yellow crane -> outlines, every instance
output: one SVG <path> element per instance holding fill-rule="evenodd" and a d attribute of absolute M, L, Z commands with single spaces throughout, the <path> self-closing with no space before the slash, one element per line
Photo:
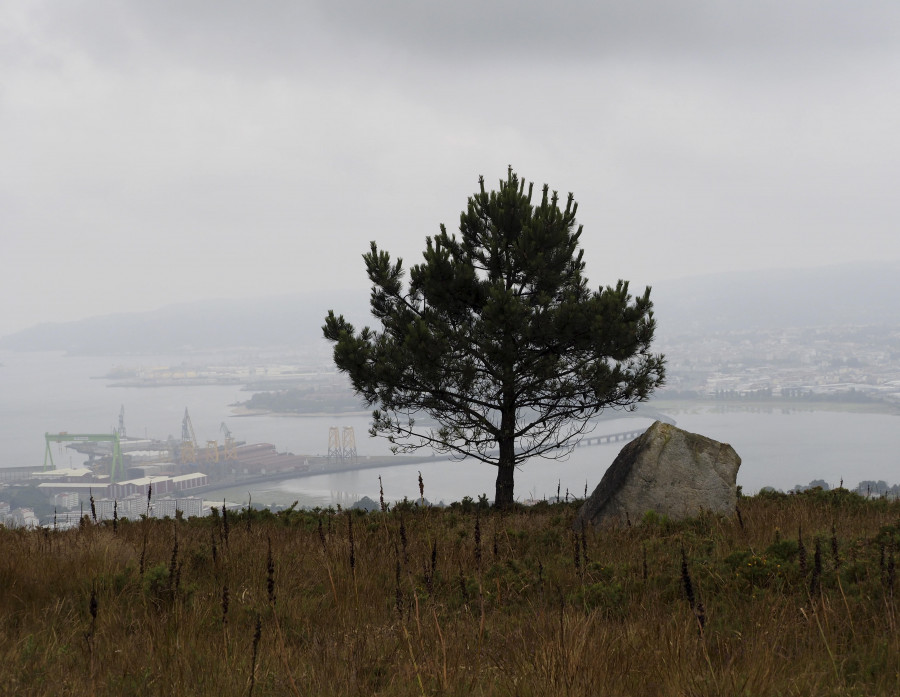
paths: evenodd
<path fill-rule="evenodd" d="M 205 462 L 210 464 L 219 462 L 219 450 L 217 440 L 207 440 L 204 456 Z"/>
<path fill-rule="evenodd" d="M 224 434 L 225 438 L 223 452 L 223 458 L 227 461 L 232 461 L 237 460 L 237 448 L 235 439 L 234 439 L 230 430 L 226 424 L 222 421 L 220 429 Z"/>
<path fill-rule="evenodd" d="M 181 464 L 197 464 L 197 442 L 189 413 L 186 407 L 183 419 L 182 428 L 182 438 L 180 452 L 180 460 Z"/>

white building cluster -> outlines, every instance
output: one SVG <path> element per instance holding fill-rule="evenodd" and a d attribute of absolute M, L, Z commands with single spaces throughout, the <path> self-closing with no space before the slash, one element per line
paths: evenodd
<path fill-rule="evenodd" d="M 177 476 L 163 476 L 145 477 L 110 484 L 108 477 L 93 477 L 88 470 L 82 470 L 85 474 L 77 476 L 60 475 L 56 481 L 40 483 L 38 488 L 54 495 L 74 492 L 78 494 L 81 502 L 86 503 L 92 495 L 95 500 L 104 499 L 122 499 L 137 494 L 147 497 L 148 489 L 154 495 L 176 495 L 205 486 L 208 482 L 208 476 L 200 472 Z"/>
<path fill-rule="evenodd" d="M 85 468 L 73 468 L 39 472 L 32 478 L 41 480 L 37 488 L 45 493 L 52 502 L 55 512 L 40 521 L 31 508 L 12 509 L 8 502 L 0 501 L 0 524 L 12 527 L 38 527 L 42 525 L 59 529 L 77 526 L 83 516 L 96 517 L 97 521 L 110 521 L 114 518 L 135 520 L 143 516 L 155 518 L 196 517 L 205 515 L 209 512 L 198 492 L 208 483 L 208 475 L 198 472 L 177 476 L 156 476 L 111 483 L 108 476 L 97 476 Z"/>
<path fill-rule="evenodd" d="M 203 499 L 198 497 L 191 497 L 175 498 L 170 496 L 160 497 L 151 496 L 149 503 L 146 495 L 133 494 L 122 499 L 111 499 L 95 500 L 95 510 L 98 520 L 112 520 L 115 514 L 119 518 L 138 519 L 143 515 L 154 518 L 175 518 L 179 512 L 185 517 L 198 517 L 203 515 Z"/>
<path fill-rule="evenodd" d="M 175 518 L 180 514 L 186 518 L 203 516 L 208 512 L 201 497 L 190 497 L 175 498 L 170 496 L 160 497 L 151 496 L 149 503 L 146 495 L 140 496 L 135 494 L 122 499 L 94 499 L 94 511 L 98 522 L 111 521 L 115 518 L 122 519 L 136 520 L 144 516 L 151 518 Z M 52 517 L 43 522 L 46 527 L 61 529 L 77 527 L 83 517 L 91 517 L 90 503 L 81 503 L 75 510 L 59 511 Z"/>

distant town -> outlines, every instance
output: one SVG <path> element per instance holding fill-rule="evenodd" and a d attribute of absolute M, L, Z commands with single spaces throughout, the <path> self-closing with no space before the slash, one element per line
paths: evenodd
<path fill-rule="evenodd" d="M 710 334 L 665 337 L 658 346 L 668 358 L 668 384 L 660 394 L 663 398 L 737 400 L 755 400 L 775 398 L 786 400 L 850 402 L 878 404 L 890 409 L 900 407 L 900 326 L 862 326 L 809 327 L 750 331 L 740 330 Z"/>
<path fill-rule="evenodd" d="M 736 330 L 712 333 L 663 335 L 653 347 L 667 356 L 667 384 L 655 397 L 666 400 L 730 400 L 741 401 L 778 400 L 858 403 L 886 409 L 900 408 L 900 325 L 844 326 L 758 330 Z M 317 345 L 297 356 L 281 355 L 216 365 L 186 364 L 175 366 L 150 366 L 137 369 L 114 368 L 107 376 L 117 385 L 149 387 L 171 385 L 238 384 L 253 395 L 236 407 L 254 412 L 293 413 L 334 413 L 364 410 L 360 400 L 354 396 L 347 380 L 335 371 L 329 352 Z"/>

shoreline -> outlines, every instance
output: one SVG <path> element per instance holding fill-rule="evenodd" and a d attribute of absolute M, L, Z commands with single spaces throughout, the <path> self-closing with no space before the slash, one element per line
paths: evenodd
<path fill-rule="evenodd" d="M 831 412 L 896 415 L 900 417 L 900 405 L 887 402 L 840 402 L 772 399 L 756 401 L 703 399 L 693 400 L 669 400 L 661 399 L 646 403 L 646 407 L 661 412 L 683 413 L 703 409 L 721 409 L 725 411 L 771 411 L 778 410 L 794 412 Z M 307 412 L 283 412 L 267 409 L 252 409 L 239 405 L 230 405 L 233 417 L 266 416 L 288 418 L 298 418 L 309 417 L 322 418 L 326 417 L 335 418 L 346 417 L 350 418 L 370 416 L 371 411 Z M 641 416 L 640 406 L 631 416 Z"/>
<path fill-rule="evenodd" d="M 668 400 L 660 399 L 649 404 L 655 409 L 666 412 L 688 412 L 698 409 L 720 409 L 724 411 L 751 412 L 767 411 L 810 412 L 831 412 L 865 414 L 900 415 L 900 405 L 887 402 L 840 402 L 793 400 L 764 400 L 756 401 L 703 399 L 699 400 Z"/>
<path fill-rule="evenodd" d="M 426 456 L 408 455 L 391 455 L 389 456 L 370 456 L 355 463 L 333 467 L 318 465 L 302 471 L 285 471 L 249 477 L 243 480 L 219 481 L 196 489 L 198 495 L 206 499 L 215 492 L 239 491 L 246 486 L 254 487 L 256 491 L 272 493 L 277 487 L 271 489 L 255 486 L 268 483 L 275 485 L 288 481 L 326 475 L 387 468 L 412 466 L 452 459 L 451 455 L 430 455 Z M 282 500 L 296 498 L 296 494 L 286 493 L 279 496 Z"/>

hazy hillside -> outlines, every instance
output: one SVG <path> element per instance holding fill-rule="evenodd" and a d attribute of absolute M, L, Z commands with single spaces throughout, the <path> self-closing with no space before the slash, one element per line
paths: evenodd
<path fill-rule="evenodd" d="M 900 323 L 900 262 L 887 262 L 882 264 L 858 263 L 810 269 L 775 270 L 715 275 L 660 282 L 653 285 L 655 312 L 661 333 L 704 332 L 745 328 L 779 328 L 794 326 Z"/>
<path fill-rule="evenodd" d="M 699 333 L 748 328 L 826 325 L 900 323 L 900 262 L 877 264 L 850 264 L 814 269 L 775 270 L 691 278 L 655 283 L 653 293 L 660 338 L 685 332 Z M 74 353 L 173 352 L 184 350 L 247 346 L 264 347 L 303 345 L 319 339 L 326 310 L 333 308 L 359 325 L 370 320 L 367 313 L 368 293 L 352 291 L 306 293 L 261 299 L 201 301 L 165 307 L 157 311 L 96 317 L 75 322 L 42 324 L 0 339 L 0 348 L 16 350 L 62 350 Z"/>
<path fill-rule="evenodd" d="M 355 321 L 364 320 L 367 298 L 365 291 L 341 291 L 331 293 L 317 292 L 257 299 L 231 300 L 211 300 L 168 306 L 155 311 L 101 316 L 65 323 L 45 323 L 0 339 L 0 348 L 25 351 L 62 350 L 76 354 L 98 354 L 144 352 L 171 352 L 217 348 L 295 346 L 307 344 L 320 338 L 325 315 L 330 308 Z M 353 312 L 354 303 L 359 311 Z"/>

